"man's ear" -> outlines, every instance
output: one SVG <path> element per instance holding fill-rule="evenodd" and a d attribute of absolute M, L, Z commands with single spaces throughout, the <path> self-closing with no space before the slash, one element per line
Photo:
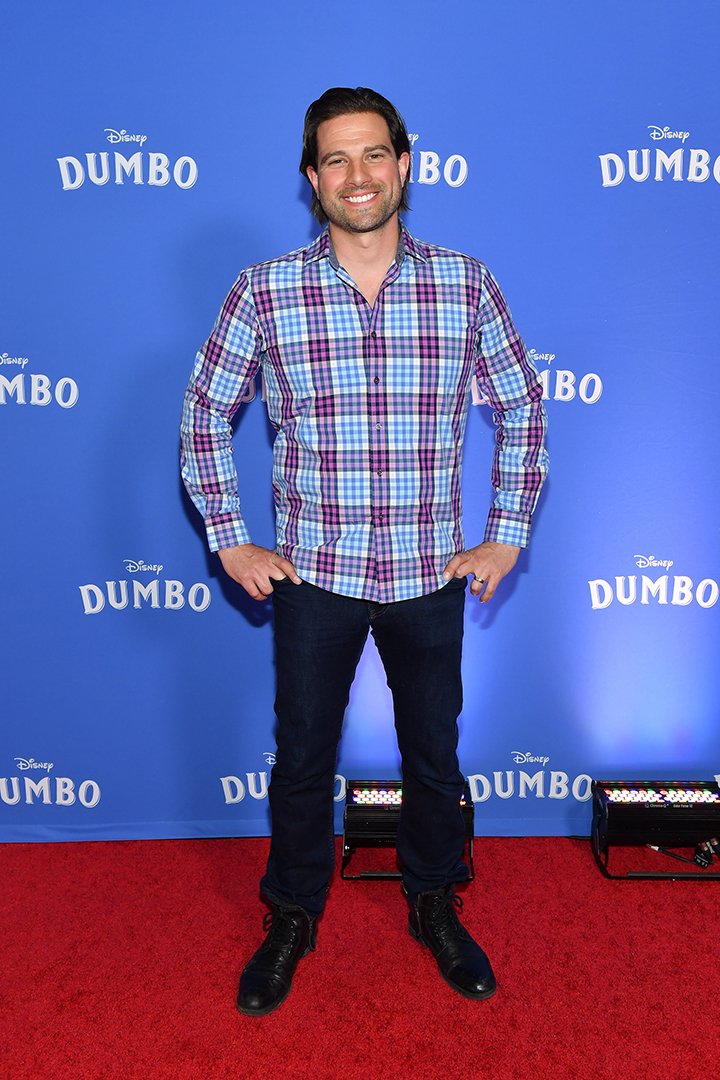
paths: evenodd
<path fill-rule="evenodd" d="M 408 152 L 403 152 L 398 159 L 398 166 L 402 184 L 404 184 L 410 167 L 410 156 Z"/>
<path fill-rule="evenodd" d="M 318 176 L 316 170 L 311 166 L 307 166 L 306 173 L 307 177 L 311 184 L 316 195 L 317 195 L 318 191 Z"/>

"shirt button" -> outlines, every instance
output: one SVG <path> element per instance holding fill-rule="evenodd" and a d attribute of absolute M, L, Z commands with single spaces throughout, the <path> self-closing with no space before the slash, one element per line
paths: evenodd
<path fill-rule="evenodd" d="M 371 333 L 371 337 L 374 339 L 376 339 L 377 335 L 376 331 L 373 330 Z"/>
<path fill-rule="evenodd" d="M 377 475 L 380 476 L 382 475 L 382 469 L 378 469 L 377 471 Z"/>
<path fill-rule="evenodd" d="M 381 430 L 382 426 L 380 423 L 378 423 L 374 426 L 376 426 L 376 430 Z"/>
<path fill-rule="evenodd" d="M 375 376 L 373 380 L 375 384 L 379 384 L 380 380 L 378 376 Z"/>

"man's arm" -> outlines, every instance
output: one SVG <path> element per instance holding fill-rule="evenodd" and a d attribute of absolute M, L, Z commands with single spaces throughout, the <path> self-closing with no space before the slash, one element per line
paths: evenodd
<path fill-rule="evenodd" d="M 228 296 L 211 335 L 198 354 L 192 375 L 185 394 L 181 427 L 181 459 L 183 480 L 193 502 L 204 518 L 210 549 L 218 552 L 225 571 L 244 588 L 253 599 L 263 600 L 272 592 L 271 581 L 287 576 L 296 583 L 300 581 L 292 564 L 273 551 L 253 544 L 241 513 L 236 470 L 233 457 L 231 421 L 250 382 L 258 372 L 262 345 L 256 312 L 248 279 L 242 274 Z"/>
<path fill-rule="evenodd" d="M 495 495 L 486 526 L 484 542 L 453 557 L 443 573 L 446 579 L 472 574 L 471 592 L 483 601 L 491 599 L 500 581 L 515 565 L 521 548 L 529 543 L 531 519 L 548 469 L 548 456 L 545 448 L 546 416 L 542 400 L 542 385 L 513 322 L 501 291 L 489 271 L 485 268 L 483 295 L 480 310 L 480 338 L 476 358 L 476 372 L 479 388 L 494 410 L 493 418 L 497 429 L 491 477 Z"/>

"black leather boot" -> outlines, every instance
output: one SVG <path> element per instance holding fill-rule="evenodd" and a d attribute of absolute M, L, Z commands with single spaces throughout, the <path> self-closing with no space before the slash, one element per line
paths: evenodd
<path fill-rule="evenodd" d="M 294 974 L 299 960 L 315 947 L 317 928 L 317 918 L 301 907 L 271 902 L 271 911 L 264 916 L 263 929 L 267 931 L 267 937 L 246 966 L 241 976 L 237 1000 L 237 1009 L 246 1015 L 263 1016 L 277 1008 L 289 994 Z"/>
<path fill-rule="evenodd" d="M 440 889 L 418 894 L 415 903 L 410 905 L 409 930 L 412 936 L 429 948 L 436 960 L 442 977 L 452 988 L 465 997 L 480 1000 L 490 997 L 496 991 L 496 982 L 488 957 L 459 921 L 456 909 L 462 910 L 462 900 L 454 894 L 453 884 L 449 884 Z"/>

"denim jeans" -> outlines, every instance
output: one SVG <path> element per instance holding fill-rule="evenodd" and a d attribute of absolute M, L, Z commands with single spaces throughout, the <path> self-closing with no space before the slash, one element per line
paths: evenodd
<path fill-rule="evenodd" d="M 461 658 L 466 578 L 454 579 L 436 593 L 385 605 L 333 594 L 305 582 L 296 586 L 287 579 L 273 583 L 277 693 L 275 702 L 277 751 L 269 788 L 272 828 L 271 850 L 260 890 L 267 898 L 301 906 L 315 915 L 322 911 L 334 863 L 333 797 L 337 750 L 352 682 L 370 629 L 382 660 L 393 700 L 396 731 L 402 760 L 403 795 L 396 849 L 409 896 L 468 879 L 468 869 L 462 861 L 464 825 L 459 803 L 464 782 L 457 760 L 457 719 L 462 707 Z"/>

